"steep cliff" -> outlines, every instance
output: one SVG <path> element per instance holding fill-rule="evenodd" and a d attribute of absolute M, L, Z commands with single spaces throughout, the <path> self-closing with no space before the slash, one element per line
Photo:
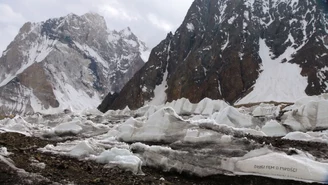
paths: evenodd
<path fill-rule="evenodd" d="M 321 0 L 213 0 L 195 0 L 189 10 L 183 22 L 174 34 L 170 33 L 159 45 L 152 50 L 148 63 L 130 80 L 115 99 L 109 102 L 103 101 L 101 110 L 118 109 L 127 106 L 134 109 L 146 104 L 158 104 L 184 97 L 193 102 L 197 102 L 206 97 L 214 99 L 222 99 L 230 103 L 244 103 L 266 101 L 294 101 L 302 96 L 319 94 L 327 91 L 328 60 L 328 31 L 326 2 Z"/>

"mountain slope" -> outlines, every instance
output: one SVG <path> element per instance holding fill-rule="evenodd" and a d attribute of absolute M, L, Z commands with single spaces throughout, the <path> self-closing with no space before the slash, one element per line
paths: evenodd
<path fill-rule="evenodd" d="M 119 92 L 123 86 L 133 75 L 138 70 L 145 64 L 141 57 L 143 52 L 147 51 L 146 45 L 134 35 L 128 27 L 120 32 L 108 30 L 104 18 L 98 14 L 90 13 L 80 16 L 70 14 L 65 17 L 50 19 L 44 22 L 38 23 L 27 23 L 21 28 L 19 33 L 11 44 L 7 48 L 0 59 L 0 112 L 5 114 L 12 113 L 20 113 L 49 112 L 57 110 L 62 110 L 70 107 L 75 110 L 79 110 L 98 105 L 101 101 L 102 95 L 111 92 Z"/>
<path fill-rule="evenodd" d="M 188 98 L 192 102 L 197 102 L 206 97 L 214 99 L 222 99 L 231 103 L 243 103 L 265 101 L 293 101 L 305 95 L 313 95 L 327 92 L 327 62 L 328 57 L 327 18 L 325 2 L 320 0 L 309 0 L 305 1 L 295 0 L 238 0 L 234 1 L 224 0 L 195 0 L 181 25 L 174 34 L 170 34 L 156 47 L 152 51 L 148 62 L 128 83 L 115 98 L 109 98 L 113 95 L 108 95 L 109 101 L 103 101 L 100 110 L 116 109 L 125 107 L 138 108 L 146 103 L 157 104 L 178 99 L 182 97 Z"/>

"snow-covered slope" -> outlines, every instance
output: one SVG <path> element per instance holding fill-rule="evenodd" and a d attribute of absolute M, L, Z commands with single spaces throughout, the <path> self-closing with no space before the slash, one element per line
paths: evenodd
<path fill-rule="evenodd" d="M 328 53 L 328 34 L 327 2 L 320 0 L 242 0 L 238 1 L 222 0 L 195 0 L 189 10 L 183 22 L 174 34 L 170 32 L 165 39 L 152 50 L 148 63 L 132 78 L 115 99 L 111 98 L 106 106 L 110 109 L 124 108 L 127 104 L 130 108 L 135 109 L 149 103 L 157 104 L 185 97 L 195 104 L 206 97 L 213 99 L 222 99 L 227 102 L 240 104 L 253 102 L 272 101 L 281 101 L 292 102 L 304 96 L 311 95 L 318 95 L 328 91 L 327 81 L 328 77 L 327 67 Z"/>
<path fill-rule="evenodd" d="M 147 46 L 133 34 L 129 28 L 119 31 L 111 31 L 107 29 L 106 23 L 103 17 L 94 13 L 88 13 L 81 16 L 70 14 L 65 17 L 50 19 L 44 22 L 38 23 L 27 23 L 21 28 L 19 33 L 14 40 L 7 48 L 0 59 L 0 113 L 4 114 L 15 113 L 49 112 L 57 110 L 59 111 L 69 108 L 76 110 L 81 110 L 90 107 L 95 107 L 99 105 L 104 94 L 120 91 L 123 86 L 145 62 L 142 58 L 143 56 L 146 60 Z"/>
<path fill-rule="evenodd" d="M 260 39 L 259 44 L 259 54 L 261 58 L 262 62 L 260 71 L 262 71 L 259 76 L 253 87 L 254 89 L 247 95 L 237 102 L 239 104 L 245 104 L 253 102 L 267 102 L 271 101 L 284 102 L 293 102 L 307 95 L 305 92 L 305 90 L 308 84 L 307 81 L 307 77 L 302 76 L 301 73 L 302 69 L 299 65 L 286 62 L 282 63 L 281 61 L 286 58 L 290 58 L 292 54 L 298 51 L 292 47 L 286 49 L 285 53 L 281 55 L 276 59 L 272 59 L 273 54 L 271 53 L 270 49 L 266 44 L 265 40 Z"/>

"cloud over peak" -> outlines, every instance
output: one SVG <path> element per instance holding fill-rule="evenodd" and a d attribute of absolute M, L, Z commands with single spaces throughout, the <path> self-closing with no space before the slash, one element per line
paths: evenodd
<path fill-rule="evenodd" d="M 70 13 L 81 15 L 91 11 L 98 13 L 105 17 L 109 29 L 114 30 L 112 29 L 120 30 L 129 26 L 140 39 L 145 41 L 149 47 L 153 47 L 165 38 L 166 34 L 170 31 L 174 32 L 181 23 L 185 15 L 193 0 L 164 0 L 98 0 L 94 1 L 86 0 L 72 0 L 68 1 L 64 0 L 3 0 L 0 4 L 0 25 L 3 29 L 0 30 L 0 52 L 5 49 L 5 48 L 18 32 L 19 28 L 27 21 L 34 22 L 38 22 L 45 21 L 46 19 L 64 16 Z"/>

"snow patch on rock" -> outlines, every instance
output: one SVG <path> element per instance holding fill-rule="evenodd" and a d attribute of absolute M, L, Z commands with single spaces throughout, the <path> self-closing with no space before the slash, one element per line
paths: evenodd
<path fill-rule="evenodd" d="M 284 54 L 280 55 L 277 59 L 272 59 L 273 55 L 269 48 L 266 44 L 266 40 L 259 38 L 259 54 L 262 60 L 261 72 L 254 86 L 254 90 L 237 102 L 237 104 L 243 104 L 259 102 L 267 102 L 271 101 L 282 102 L 293 102 L 303 97 L 307 96 L 305 90 L 308 84 L 307 81 L 307 77 L 303 77 L 301 74 L 301 69 L 298 65 L 289 63 L 288 61 L 292 59 L 292 54 L 298 50 L 291 47 L 287 48 Z M 287 62 L 282 62 L 286 58 Z"/>

